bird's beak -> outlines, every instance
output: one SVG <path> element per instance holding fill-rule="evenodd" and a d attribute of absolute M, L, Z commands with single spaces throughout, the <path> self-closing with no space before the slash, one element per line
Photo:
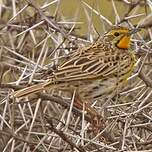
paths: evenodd
<path fill-rule="evenodd" d="M 129 36 L 138 32 L 142 29 L 140 28 L 133 28 L 135 29 L 131 29 L 128 34 Z"/>

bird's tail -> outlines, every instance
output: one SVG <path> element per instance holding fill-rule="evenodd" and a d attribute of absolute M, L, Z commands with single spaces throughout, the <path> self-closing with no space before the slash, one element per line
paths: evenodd
<path fill-rule="evenodd" d="M 12 96 L 16 98 L 22 97 L 30 94 L 39 92 L 45 89 L 44 86 L 44 85 L 45 84 L 41 83 L 39 84 L 38 84 L 28 87 L 22 89 L 17 91 L 13 92 Z"/>

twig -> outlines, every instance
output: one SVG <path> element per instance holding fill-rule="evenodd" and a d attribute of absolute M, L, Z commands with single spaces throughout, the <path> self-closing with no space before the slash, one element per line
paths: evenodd
<path fill-rule="evenodd" d="M 143 70 L 141 70 L 138 75 L 145 83 L 147 86 L 148 87 L 152 88 L 152 80 L 147 76 L 146 75 Z"/>
<path fill-rule="evenodd" d="M 74 148 L 78 150 L 80 152 L 86 152 L 84 148 L 80 147 L 79 147 L 68 138 L 63 132 L 64 131 L 57 130 L 54 126 L 52 120 L 48 119 L 47 120 L 50 125 L 49 127 L 50 129 L 51 130 L 62 138 L 62 140 L 63 140 L 68 143 L 71 147 L 73 149 Z"/>

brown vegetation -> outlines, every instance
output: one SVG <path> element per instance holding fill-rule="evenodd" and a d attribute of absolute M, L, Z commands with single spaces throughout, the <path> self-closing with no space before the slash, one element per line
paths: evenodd
<path fill-rule="evenodd" d="M 55 0 L 50 1 L 44 0 L 39 1 L 26 0 L 14 1 L 7 0 L 2 2 L 1 6 L 0 42 L 0 151 L 10 152 L 11 151 L 19 152 L 31 151 L 35 152 L 46 151 L 55 152 L 68 151 L 91 152 L 105 151 L 109 152 L 116 151 L 152 151 L 152 100 L 152 61 L 151 57 L 152 53 L 152 32 L 151 28 L 152 24 L 152 14 L 151 16 L 152 2 L 149 0 L 107 0 L 110 6 L 103 6 L 113 11 L 113 17 L 109 19 L 102 14 L 97 1 L 91 1 L 91 4 L 84 1 L 80 1 L 81 10 L 85 12 L 88 27 L 84 27 L 89 31 L 83 36 L 80 31 L 83 26 L 82 22 L 79 22 L 78 15 L 79 9 L 70 21 L 61 13 L 60 1 Z M 26 86 L 44 81 L 48 76 L 58 65 L 61 62 L 67 58 L 69 53 L 76 50 L 79 47 L 89 44 L 99 36 L 97 26 L 93 23 L 94 17 L 99 19 L 102 26 L 99 31 L 105 31 L 114 24 L 118 25 L 124 25 L 131 28 L 135 26 L 142 28 L 141 32 L 135 35 L 132 39 L 132 51 L 135 51 L 139 61 L 136 69 L 130 78 L 127 86 L 118 96 L 111 99 L 101 99 L 92 105 L 104 119 L 103 125 L 97 132 L 90 122 L 88 116 L 84 110 L 80 110 L 73 106 L 72 97 L 60 91 L 49 90 L 38 94 L 19 99 L 10 98 L 12 92 Z M 120 6 L 126 7 L 120 13 Z M 106 104 L 100 104 L 102 100 L 106 101 Z M 115 23 L 110 22 L 115 19 Z M 68 8 L 64 7 L 62 11 Z M 55 10 L 51 5 L 55 6 Z"/>

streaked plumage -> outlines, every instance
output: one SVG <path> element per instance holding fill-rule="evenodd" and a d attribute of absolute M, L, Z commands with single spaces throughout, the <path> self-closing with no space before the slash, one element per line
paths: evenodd
<path fill-rule="evenodd" d="M 20 97 L 48 88 L 57 88 L 63 90 L 65 89 L 72 93 L 75 88 L 77 91 L 77 93 L 82 101 L 87 101 L 100 98 L 104 95 L 108 95 L 109 94 L 116 89 L 122 88 L 125 83 L 127 79 L 131 74 L 134 68 L 136 61 L 133 51 L 130 51 L 129 48 L 130 36 L 134 33 L 133 31 L 123 27 L 115 27 L 115 28 L 106 33 L 106 34 L 88 47 L 81 48 L 71 54 L 67 61 L 59 66 L 56 71 L 53 72 L 49 80 L 42 84 L 37 84 L 33 86 L 14 92 L 13 95 L 15 97 Z"/>

